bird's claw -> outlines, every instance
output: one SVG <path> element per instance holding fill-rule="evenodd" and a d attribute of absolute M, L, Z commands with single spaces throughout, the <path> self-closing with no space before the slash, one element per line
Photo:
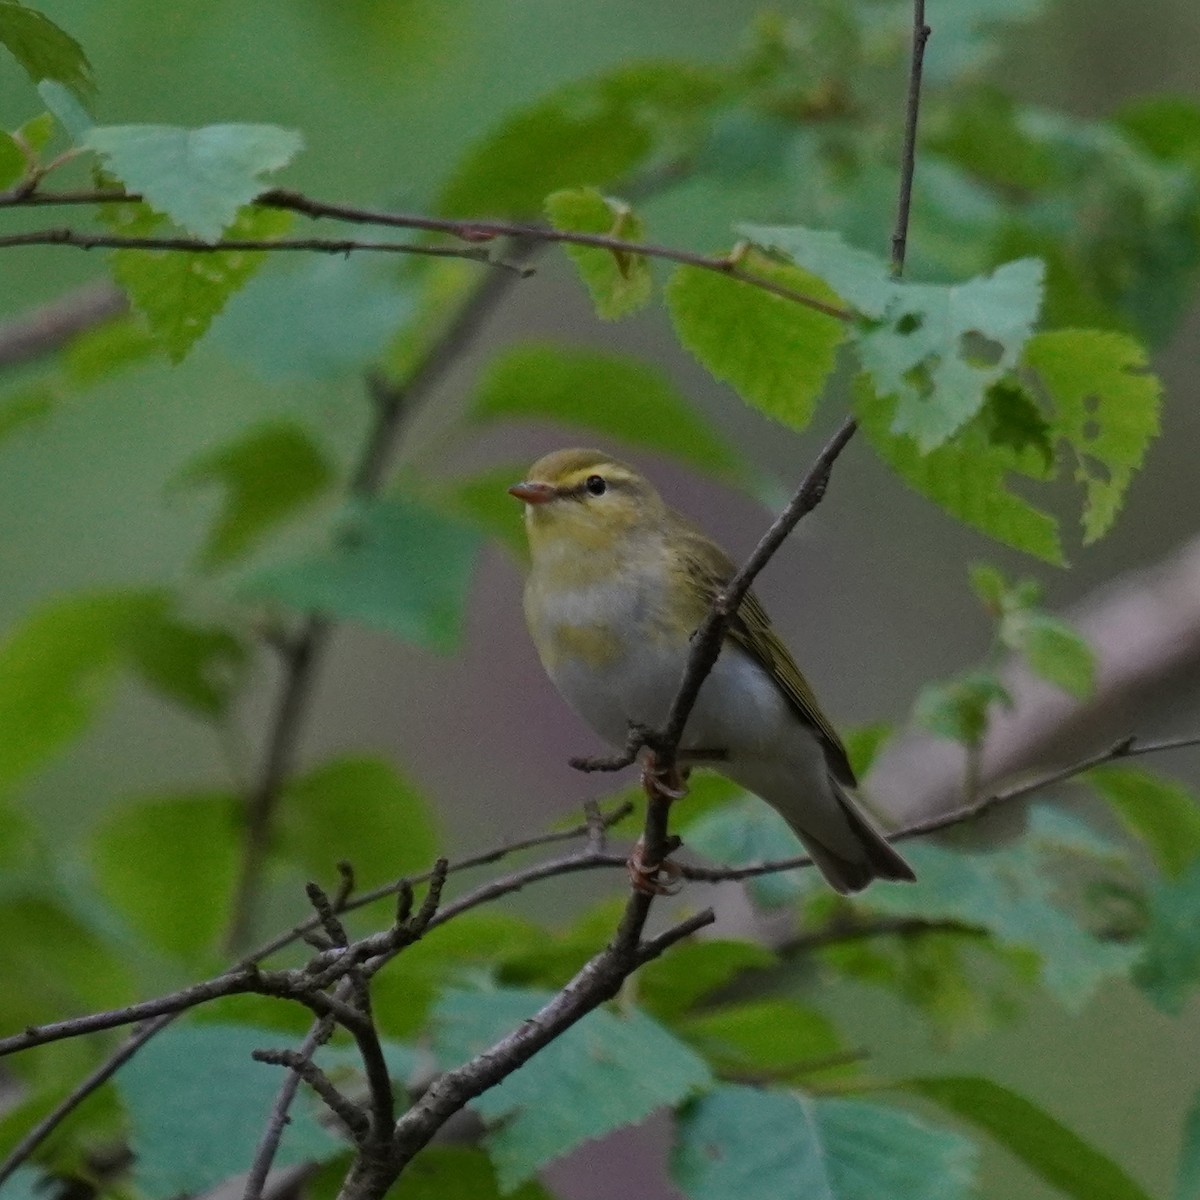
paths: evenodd
<path fill-rule="evenodd" d="M 656 896 L 667 896 L 677 894 L 683 886 L 682 873 L 680 866 L 668 860 L 653 864 L 646 863 L 644 859 L 644 841 L 639 838 L 630 855 L 627 864 L 631 886 L 637 891 L 645 895 Z"/>
<path fill-rule="evenodd" d="M 650 799 L 663 801 L 668 803 L 682 799 L 688 794 L 687 777 L 688 771 L 675 766 L 665 770 L 659 767 L 652 752 L 643 764 L 641 781 L 644 789 Z"/>

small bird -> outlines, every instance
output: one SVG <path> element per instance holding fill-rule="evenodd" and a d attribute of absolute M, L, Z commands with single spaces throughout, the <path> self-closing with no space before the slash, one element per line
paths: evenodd
<path fill-rule="evenodd" d="M 661 729 L 681 681 L 693 634 L 704 618 L 716 594 L 736 572 L 728 556 L 688 520 L 668 507 L 653 487 L 632 468 L 595 449 L 567 449 L 548 454 L 533 465 L 527 479 L 507 489 L 522 502 L 532 564 L 523 600 L 528 626 L 544 668 L 567 702 L 610 744 L 625 746 L 631 724 Z M 913 871 L 846 792 L 857 784 L 845 750 L 755 595 L 748 593 L 733 620 L 716 664 L 703 684 L 681 740 L 678 760 L 684 771 L 701 760 L 768 803 L 784 817 L 830 885 L 840 893 L 858 892 L 874 879 L 914 880 Z M 657 893 L 660 864 L 644 865 L 636 851 L 630 865 L 635 886 Z M 652 761 L 643 777 L 648 790 L 670 799 L 682 793 L 681 779 L 655 781 Z"/>

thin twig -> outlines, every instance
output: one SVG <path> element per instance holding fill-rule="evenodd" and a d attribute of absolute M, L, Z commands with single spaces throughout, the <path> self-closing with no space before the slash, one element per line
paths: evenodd
<path fill-rule="evenodd" d="M 369 1127 L 369 1119 L 360 1107 L 340 1092 L 325 1073 L 300 1050 L 254 1050 L 251 1058 L 264 1064 L 288 1067 L 307 1083 L 333 1113 L 342 1121 L 356 1141 L 361 1141 L 367 1134 Z"/>
<path fill-rule="evenodd" d="M 607 250 L 617 254 L 654 258 L 713 271 L 843 321 L 854 320 L 852 312 L 743 269 L 732 257 L 707 255 L 654 243 L 631 241 L 614 236 L 556 229 L 542 224 L 485 218 L 455 219 L 408 213 L 394 213 L 322 201 L 283 189 L 273 189 L 261 194 L 253 203 L 258 206 L 301 213 L 312 218 L 327 218 L 357 224 L 409 229 L 449 235 L 470 243 L 488 242 L 502 237 L 524 242 L 566 244 Z M 205 243 L 197 239 L 78 233 L 66 228 L 0 237 L 0 246 L 22 244 L 59 244 L 90 248 L 97 246 L 140 247 L 150 249 L 310 249 L 344 253 L 356 248 L 480 258 L 499 266 L 502 260 L 494 260 L 485 252 L 466 253 L 459 247 L 429 247 L 423 243 L 367 243 L 350 240 L 323 243 L 322 239 L 292 239 Z M 140 199 L 135 193 L 100 191 L 9 193 L 0 194 L 0 207 L 91 204 L 128 202 Z"/>
<path fill-rule="evenodd" d="M 124 293 L 111 282 L 103 281 L 82 286 L 51 302 L 15 317 L 0 326 L 0 368 L 29 361 L 59 349 L 83 332 L 126 313 L 129 306 Z"/>
<path fill-rule="evenodd" d="M 925 0 L 913 0 L 913 27 L 900 181 L 895 229 L 891 242 L 891 263 L 893 275 L 898 278 L 902 275 L 905 263 L 916 157 L 917 134 L 925 47 L 932 31 L 925 21 Z"/>

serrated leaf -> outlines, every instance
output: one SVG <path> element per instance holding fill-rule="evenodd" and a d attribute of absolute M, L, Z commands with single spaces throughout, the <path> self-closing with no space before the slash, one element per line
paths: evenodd
<path fill-rule="evenodd" d="M 670 1022 L 681 1016 L 711 993 L 751 972 L 771 966 L 777 961 L 775 954 L 765 947 L 751 942 L 727 939 L 689 940 L 674 946 L 671 953 L 654 960 L 639 971 L 637 992 L 640 1004 L 653 1016 Z"/>
<path fill-rule="evenodd" d="M 415 788 L 386 760 L 344 756 L 289 782 L 284 790 L 280 821 L 280 849 L 318 880 L 335 880 L 338 860 L 349 861 L 361 886 L 375 886 L 404 875 L 430 869 L 438 853 L 438 839 L 430 808 Z"/>
<path fill-rule="evenodd" d="M 93 869 L 99 890 L 137 933 L 157 949 L 186 960 L 201 960 L 213 949 L 224 928 L 237 865 L 238 803 L 232 795 L 209 793 L 150 799 L 123 806 L 106 818 L 89 843 Z"/>
<path fill-rule="evenodd" d="M 727 1085 L 718 1088 L 688 1108 L 680 1119 L 671 1167 L 672 1178 L 690 1200 L 730 1200 L 731 1196 L 766 1200 L 877 1200 L 881 1197 L 902 1197 L 906 1200 L 965 1200 L 971 1191 L 975 1165 L 975 1148 L 958 1134 L 932 1128 L 899 1109 L 855 1100 L 817 1099 L 793 1093 Z"/>
<path fill-rule="evenodd" d="M 459 642 L 468 589 L 480 539 L 476 531 L 415 498 L 397 493 L 385 500 L 348 504 L 339 535 L 330 549 L 290 563 L 257 572 L 245 582 L 247 593 L 274 600 L 299 611 L 359 621 L 434 650 L 450 653 Z"/>
<path fill-rule="evenodd" d="M 179 363 L 231 298 L 266 260 L 266 251 L 232 250 L 197 252 L 174 250 L 119 250 L 112 253 L 113 274 L 164 347 L 173 362 Z M 227 231 L 229 237 L 241 240 L 274 240 L 285 232 L 291 221 L 290 213 L 268 209 L 242 208 Z"/>
<path fill-rule="evenodd" d="M 1080 925 L 1070 911 L 1054 903 L 1054 877 L 1036 843 L 983 852 L 964 852 L 927 843 L 913 844 L 906 853 L 918 882 L 902 886 L 882 882 L 854 902 L 866 910 L 933 921 L 953 921 L 989 931 L 1003 946 L 1035 952 L 1040 959 L 1042 984 L 1064 1005 L 1075 1010 L 1085 1002 L 1104 978 L 1125 973 L 1138 955 L 1135 947 L 1102 940 Z"/>
<path fill-rule="evenodd" d="M 469 149 L 443 191 L 437 207 L 449 215 L 470 216 L 482 213 L 531 216 L 538 213 L 545 196 L 555 190 L 585 185 L 603 186 L 628 175 L 660 143 L 674 138 L 703 116 L 705 109 L 720 97 L 725 81 L 716 71 L 690 63 L 663 61 L 624 65 L 593 79 L 570 83 L 510 115 Z"/>
<path fill-rule="evenodd" d="M 666 288 L 666 301 L 679 341 L 718 379 L 730 383 L 744 400 L 791 428 L 804 429 L 811 420 L 820 394 L 835 365 L 838 348 L 847 335 L 846 323 L 795 301 L 719 273 L 683 265 L 675 270 Z M 757 276 L 824 303 L 836 303 L 837 296 L 815 275 L 753 255 L 742 261 L 742 267 Z"/>
<path fill-rule="evenodd" d="M 1200 924 L 1195 917 L 1200 908 L 1200 862 L 1194 862 L 1175 878 L 1154 885 L 1149 893 L 1148 922 L 1144 940 L 1144 952 L 1135 969 L 1134 978 L 1160 1009 L 1173 1015 L 1179 1013 L 1200 980 Z"/>
<path fill-rule="evenodd" d="M 297 380 L 329 380 L 357 374 L 387 352 L 390 343 L 407 327 L 417 309 L 414 292 L 380 256 L 358 255 L 311 258 L 303 264 L 262 272 L 234 296 L 215 326 L 214 340 L 224 350 L 272 384 Z"/>
<path fill-rule="evenodd" d="M 1009 379 L 1001 379 L 988 389 L 979 415 L 981 427 L 990 445 L 1011 450 L 1016 467 L 1032 477 L 1043 479 L 1051 478 L 1055 471 L 1054 431 L 1039 407 L 1026 390 Z"/>
<path fill-rule="evenodd" d="M 820 1069 L 825 1060 L 844 1051 L 844 1045 L 833 1024 L 823 1013 L 785 998 L 776 997 L 741 1002 L 703 1011 L 688 1018 L 679 1025 L 679 1032 L 704 1053 L 705 1057 L 720 1070 L 735 1076 L 762 1072 L 771 1077 L 789 1076 L 804 1072 L 808 1068 Z"/>
<path fill-rule="evenodd" d="M 1200 807 L 1194 794 L 1180 783 L 1135 767 L 1108 765 L 1094 768 L 1084 777 L 1116 813 L 1126 828 L 1145 842 L 1159 867 L 1168 875 L 1176 877 L 1200 857 Z"/>
<path fill-rule="evenodd" d="M 647 1016 L 636 1011 L 623 1016 L 603 1008 L 590 1013 L 504 1081 L 471 1103 L 487 1123 L 503 1122 L 487 1136 L 487 1147 L 502 1189 L 507 1190 L 533 1177 L 539 1169 L 584 1141 L 640 1121 L 657 1108 L 676 1104 L 712 1083 L 708 1068 L 690 1049 Z M 551 998 L 551 993 L 512 990 L 472 991 L 457 989 L 445 992 L 435 1010 L 434 1050 L 443 1067 L 452 1067 L 481 1052 L 529 1018 Z"/>
<path fill-rule="evenodd" d="M 536 1181 L 526 1182 L 514 1189 L 501 1191 L 492 1162 L 483 1151 L 473 1147 L 433 1145 L 423 1150 L 405 1169 L 399 1180 L 388 1193 L 390 1200 L 551 1200 L 549 1193 Z"/>
<path fill-rule="evenodd" d="M 216 242 L 241 209 L 266 188 L 261 176 L 284 167 L 301 150 L 302 138 L 295 132 L 270 125 L 228 124 L 194 129 L 154 125 L 96 126 L 87 131 L 80 142 L 101 155 L 106 167 L 132 192 L 140 193 L 151 207 L 169 217 L 178 225 L 206 241 Z"/>
<path fill-rule="evenodd" d="M 1020 649 L 1033 673 L 1080 699 L 1085 699 L 1093 693 L 1095 682 L 1095 656 L 1089 645 L 1076 630 L 1064 621 L 1044 613 L 1029 613 L 1021 620 L 1019 636 Z"/>
<path fill-rule="evenodd" d="M 1076 454 L 1076 479 L 1085 487 L 1086 499 L 1083 521 L 1085 543 L 1094 542 L 1107 531 L 1118 512 L 1132 475 L 1140 466 L 1149 444 L 1158 433 L 1161 385 L 1155 376 L 1148 372 L 1144 351 L 1134 340 L 1122 334 L 1095 330 L 1062 330 L 1039 334 L 1027 346 L 1023 360 L 1035 373 L 1054 406 L 1056 431 L 1069 442 Z"/>
<path fill-rule="evenodd" d="M 91 65 L 83 49 L 75 39 L 44 15 L 13 0 L 0 0 L 0 41 L 18 61 L 34 85 L 45 79 L 59 81 L 81 99 L 89 99 L 95 88 Z"/>
<path fill-rule="evenodd" d="M 146 1200 L 163 1200 L 207 1190 L 248 1169 L 281 1081 L 280 1069 L 251 1060 L 253 1049 L 278 1047 L 281 1035 L 271 1030 L 240 1026 L 174 1025 L 149 1042 L 117 1075 L 117 1086 L 131 1121 L 130 1142 L 135 1156 L 134 1182 Z M 311 1098 L 302 1092 L 293 1106 L 274 1163 L 279 1167 L 310 1161 L 323 1161 L 345 1151 L 345 1142 L 320 1127 Z"/>
<path fill-rule="evenodd" d="M 929 1077 L 901 1081 L 897 1086 L 931 1100 L 957 1116 L 983 1130 L 1053 1188 L 1078 1200 L 1150 1200 L 1146 1192 L 1117 1164 L 1027 1098 L 991 1080 L 979 1077 Z"/>
<path fill-rule="evenodd" d="M 280 524 L 293 518 L 320 498 L 334 482 L 335 472 L 326 455 L 302 426 L 285 419 L 253 427 L 234 441 L 194 458 L 177 476 L 172 486 L 189 488 L 215 484 L 222 489 L 221 507 L 198 558 L 201 570 L 213 570 L 239 558 Z"/>
<path fill-rule="evenodd" d="M 511 348 L 490 364 L 470 409 L 476 421 L 519 418 L 557 421 L 677 457 L 719 477 L 738 478 L 742 465 L 724 441 L 695 411 L 661 371 L 630 356 L 549 343 L 528 343 Z"/>
<path fill-rule="evenodd" d="M 911 435 L 924 453 L 938 447 L 980 411 L 989 387 L 1015 365 L 1036 321 L 1041 304 L 1044 269 L 1039 260 L 1027 259 L 1002 265 L 990 274 L 955 285 L 901 284 L 881 321 L 858 335 L 859 358 L 880 393 L 897 399 L 891 432 Z"/>
<path fill-rule="evenodd" d="M 968 673 L 948 682 L 924 685 L 914 705 L 914 719 L 918 725 L 939 736 L 970 746 L 979 744 L 985 734 L 993 706 L 1001 704 L 1011 706 L 1012 698 L 994 673 L 982 670 Z"/>
<path fill-rule="evenodd" d="M 642 256 L 569 244 L 562 247 L 575 264 L 591 296 L 598 315 L 603 319 L 613 320 L 629 315 L 645 307 L 652 297 L 653 283 L 648 261 Z M 641 222 L 627 205 L 607 198 L 591 187 L 553 192 L 545 201 L 546 212 L 554 229 L 619 237 L 626 241 L 643 241 L 644 232 Z"/>
<path fill-rule="evenodd" d="M 891 432 L 895 401 L 877 394 L 865 375 L 857 377 L 853 390 L 855 411 L 865 435 L 881 458 L 910 486 L 964 522 L 1004 543 L 1060 566 L 1064 561 L 1056 519 L 1008 489 L 1008 472 L 1016 467 L 1011 457 L 982 441 L 969 442 L 961 437 L 923 455 L 912 438 Z"/>
<path fill-rule="evenodd" d="M 1017 363 L 1040 310 L 1044 269 L 1038 260 L 1028 259 L 1005 264 L 989 274 L 957 284 L 914 284 L 891 278 L 887 264 L 876 256 L 846 245 L 836 233 L 801 228 L 744 226 L 738 230 L 757 243 L 787 255 L 797 265 L 819 277 L 866 318 L 855 331 L 859 357 L 879 394 L 896 400 L 891 432 L 911 435 L 924 453 L 942 444 L 982 409 L 988 389 Z"/>

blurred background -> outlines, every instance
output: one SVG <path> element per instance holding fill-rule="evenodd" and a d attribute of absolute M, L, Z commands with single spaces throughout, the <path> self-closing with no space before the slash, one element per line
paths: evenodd
<path fill-rule="evenodd" d="M 422 210 L 468 143 L 512 108 L 563 82 L 625 59 L 665 56 L 726 60 L 760 5 L 750 0 L 503 0 L 195 0 L 185 7 L 152 0 L 44 0 L 43 9 L 81 40 L 97 70 L 101 122 L 269 122 L 303 131 L 307 147 L 284 182 L 326 199 Z M 954 671 L 985 653 L 989 627 L 966 583 L 966 565 L 980 557 L 1043 580 L 1051 607 L 1067 611 L 1113 579 L 1159 562 L 1200 532 L 1196 467 L 1200 310 L 1190 315 L 1155 361 L 1166 388 L 1165 427 L 1113 533 L 1060 572 L 995 548 L 904 488 L 858 443 L 842 458 L 827 502 L 775 559 L 758 589 L 838 726 L 905 720 L 920 683 Z M 367 426 L 362 378 L 331 355 L 317 374 L 256 355 L 221 321 L 181 369 L 157 362 L 74 397 L 47 420 L 0 444 L 0 629 L 57 592 L 183 580 L 213 514 L 215 499 L 167 487 L 188 460 L 234 436 L 252 417 L 296 416 L 348 461 Z M 492 549 L 478 571 L 463 651 L 443 660 L 363 629 L 341 628 L 322 674 L 303 742 L 302 760 L 317 762 L 334 750 L 363 749 L 392 756 L 435 802 L 448 851 L 457 853 L 544 826 L 614 785 L 572 772 L 567 756 L 597 751 L 593 735 L 567 711 L 545 680 L 523 629 L 518 566 Z M 1169 1021 L 1130 990 L 1111 986 L 1078 1014 L 1042 1002 L 1016 1025 L 955 1047 L 944 1070 L 983 1071 L 1032 1095 L 1127 1166 L 1152 1192 L 1165 1193 L 1182 1113 L 1195 1088 L 1200 1012 Z M 546 425 L 511 428 L 446 445 L 446 415 L 458 412 L 480 366 L 503 344 L 539 335 L 630 351 L 659 364 L 754 464 L 786 486 L 799 479 L 837 415 L 831 407 L 803 438 L 768 423 L 681 353 L 660 307 L 617 326 L 601 326 L 567 262 L 549 254 L 509 298 L 410 429 L 399 458 L 450 471 L 531 459 L 578 436 Z M 1014 94 L 1089 117 L 1148 90 L 1200 95 L 1200 10 L 1192 0 L 1063 0 L 1008 36 L 1000 71 Z M 273 692 L 266 659 L 243 748 L 218 745 L 209 731 L 129 684 L 89 734 L 25 791 L 24 801 L 71 851 L 101 813 L 131 796 L 221 785 L 230 756 L 250 754 Z M 718 534 L 735 559 L 749 551 L 768 518 L 765 508 L 665 461 L 631 454 L 676 505 Z M 920 1071 L 929 1051 L 926 1032 L 883 998 L 847 989 L 843 1005 L 852 1033 L 887 1069 Z M 11 316 L 98 275 L 92 256 L 66 251 L 4 251 L 0 309 Z M 1200 728 L 1200 687 L 1179 680 L 1077 735 L 1091 746 L 1126 732 L 1164 734 Z M 653 232 L 667 243 L 721 247 L 727 221 L 674 206 Z M 554 1179 L 569 1200 L 610 1195 L 594 1176 L 602 1152 L 589 1150 L 555 1170 Z M 1050 1194 L 997 1151 L 987 1150 L 988 1196 Z M 41 110 L 33 91 L 9 69 L 0 78 L 0 110 L 13 125 Z M 661 1174 L 655 1129 L 625 1137 L 648 1173 Z M 1186 751 L 1155 764 L 1200 784 L 1200 756 Z M 36 366 L 7 372 L 13 388 L 40 376 Z M 579 884 L 580 906 L 614 882 Z M 886 254 L 889 228 L 880 226 L 871 250 Z M 940 4 L 930 3 L 934 60 Z"/>

